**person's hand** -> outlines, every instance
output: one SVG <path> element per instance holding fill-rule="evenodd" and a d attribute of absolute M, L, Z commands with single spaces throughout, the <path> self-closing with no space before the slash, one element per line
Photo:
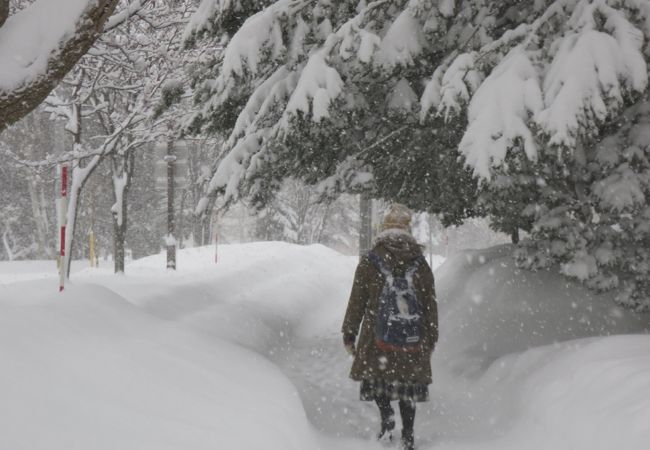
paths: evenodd
<path fill-rule="evenodd" d="M 348 335 L 344 335 L 343 342 L 344 340 L 344 346 L 346 350 L 350 356 L 355 356 L 356 353 L 355 344 L 356 337 L 354 336 Z"/>

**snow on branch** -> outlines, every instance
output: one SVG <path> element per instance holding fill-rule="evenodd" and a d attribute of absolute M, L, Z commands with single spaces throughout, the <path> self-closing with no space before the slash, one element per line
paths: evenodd
<path fill-rule="evenodd" d="M 27 167 L 36 171 L 47 170 L 63 163 L 73 162 L 88 158 L 92 160 L 96 158 L 100 160 L 116 151 L 118 144 L 126 132 L 130 130 L 132 131 L 134 126 L 146 121 L 148 116 L 143 113 L 143 106 L 139 105 L 126 117 L 116 125 L 116 129 L 106 136 L 102 136 L 103 140 L 102 144 L 95 148 L 88 149 L 81 145 L 75 145 L 72 150 L 59 154 L 54 155 L 50 154 L 43 160 L 27 160 L 18 156 L 3 143 L 0 146 L 0 153 L 12 160 L 16 164 L 22 166 Z M 127 151 L 155 140 L 155 135 L 150 135 L 132 140 L 127 143 L 120 146 L 120 151 Z"/>
<path fill-rule="evenodd" d="M 213 34 L 226 33 L 230 32 L 231 22 L 233 18 L 241 19 L 246 17 L 246 8 L 252 4 L 259 10 L 265 6 L 265 0 L 202 0 L 195 12 L 190 18 L 185 28 L 183 35 L 183 41 L 186 46 L 193 46 L 196 39 L 206 34 Z"/>
<path fill-rule="evenodd" d="M 281 66 L 278 70 L 263 82 L 253 93 L 249 98 L 245 107 L 239 115 L 232 133 L 228 142 L 233 146 L 239 138 L 246 134 L 255 130 L 262 119 L 269 113 L 276 104 L 283 101 L 295 88 L 297 80 L 297 74 L 289 71 L 285 66 Z"/>
<path fill-rule="evenodd" d="M 138 14 L 151 0 L 133 0 L 133 1 L 120 10 L 120 11 L 112 16 L 106 23 L 104 28 L 104 32 L 109 31 L 121 25 L 127 21 L 132 17 Z"/>
<path fill-rule="evenodd" d="M 617 10 L 602 4 L 597 7 L 576 10 L 570 23 L 584 26 L 582 30 L 565 36 L 557 42 L 557 50 L 544 82 L 545 108 L 536 119 L 544 131 L 549 134 L 551 144 L 574 147 L 579 136 L 591 134 L 596 126 L 600 125 L 623 106 L 626 97 L 634 92 L 644 92 L 648 82 L 647 66 L 642 53 L 643 33 L 636 28 Z M 603 31 L 597 30 L 594 15 L 598 12 L 603 13 L 607 18 Z"/>
<path fill-rule="evenodd" d="M 372 62 L 375 53 L 381 44 L 381 38 L 373 32 L 363 29 L 357 29 L 354 34 L 349 33 L 344 36 L 339 47 L 339 54 L 344 60 L 348 60 L 356 55 L 359 61 L 363 63 L 368 64 Z"/>
<path fill-rule="evenodd" d="M 440 103 L 438 106 L 438 112 L 448 119 L 453 116 L 457 115 L 462 108 L 469 103 L 472 96 L 476 91 L 483 80 L 483 74 L 476 67 L 477 54 L 473 52 L 469 52 L 458 56 L 442 76 L 439 89 L 440 97 Z"/>
<path fill-rule="evenodd" d="M 281 0 L 247 19 L 240 29 L 232 38 L 224 52 L 223 64 L 220 77 L 226 83 L 230 77 L 243 77 L 246 71 L 253 75 L 257 74 L 260 63 L 264 54 L 268 53 L 273 58 L 278 57 L 286 50 L 279 21 L 283 17 L 294 14 L 306 2 L 298 2 L 290 0 Z"/>
<path fill-rule="evenodd" d="M 290 71 L 283 65 L 254 91 L 238 118 L 234 129 L 226 145 L 229 149 L 219 164 L 208 186 L 208 194 L 223 190 L 225 202 L 237 199 L 242 182 L 255 173 L 256 167 L 255 161 L 259 159 L 267 139 L 276 133 L 283 124 L 288 124 L 289 115 L 298 111 L 309 112 L 309 98 L 314 100 L 314 120 L 319 120 L 326 116 L 331 95 L 341 91 L 338 83 L 342 83 L 335 70 L 333 74 L 322 70 L 322 57 L 317 57 L 323 52 L 318 52 L 309 59 L 314 61 L 312 66 L 306 65 L 301 73 Z M 283 103 L 290 93 L 294 93 L 290 97 L 283 118 L 280 122 L 266 127 L 259 125 L 278 103 Z M 203 212 L 201 208 L 197 208 L 197 213 Z"/>
<path fill-rule="evenodd" d="M 306 115 L 311 114 L 313 121 L 317 123 L 323 119 L 329 117 L 328 109 L 332 101 L 342 92 L 343 82 L 338 72 L 326 63 L 327 47 L 313 54 L 303 69 L 295 89 L 288 102 L 283 119 L 285 128 L 288 124 L 288 117 L 301 111 Z M 310 99 L 313 106 L 310 111 Z"/>
<path fill-rule="evenodd" d="M 226 203 L 237 199 L 240 193 L 240 187 L 247 177 L 254 175 L 256 168 L 255 161 L 259 159 L 268 138 L 276 133 L 281 122 L 265 127 L 260 125 L 266 116 L 272 112 L 277 103 L 284 103 L 289 93 L 295 90 L 298 83 L 298 73 L 288 71 L 283 65 L 253 92 L 239 118 L 234 129 L 225 145 L 228 149 L 225 155 L 219 163 L 207 189 L 208 195 L 218 192 L 223 192 Z M 204 200 L 196 209 L 197 214 L 203 213 L 207 204 Z"/>
<path fill-rule="evenodd" d="M 500 165 L 509 148 L 523 149 L 530 160 L 537 158 L 538 139 L 547 145 L 575 148 L 579 140 L 597 138 L 601 126 L 619 114 L 622 108 L 648 88 L 648 66 L 643 51 L 648 35 L 634 25 L 641 14 L 649 24 L 650 6 L 637 0 L 629 0 L 630 5 L 623 7 L 620 2 L 605 0 L 581 0 L 573 3 L 557 0 L 550 5 L 541 16 L 532 22 L 507 31 L 498 39 L 477 51 L 456 55 L 453 62 L 440 65 L 427 85 L 421 100 L 421 120 L 432 112 L 447 119 L 467 110 L 469 123 L 460 148 L 476 175 L 489 178 L 491 167 Z M 559 29 L 546 26 L 554 18 Z M 481 84 L 480 77 L 483 72 L 490 75 Z"/>
<path fill-rule="evenodd" d="M 393 67 L 397 65 L 412 65 L 415 59 L 422 51 L 425 39 L 419 21 L 414 18 L 409 8 L 402 11 L 391 25 L 383 38 L 375 55 L 375 61 L 378 65 L 388 67 Z"/>
<path fill-rule="evenodd" d="M 208 194 L 223 190 L 227 201 L 238 197 L 240 184 L 245 178 L 248 165 L 252 156 L 260 151 L 262 140 L 266 137 L 267 131 L 264 130 L 259 132 L 249 134 L 238 140 L 234 147 L 230 150 L 220 162 L 208 186 Z M 203 213 L 201 209 L 197 208 L 197 213 Z"/>
<path fill-rule="evenodd" d="M 528 127 L 528 121 L 543 108 L 542 94 L 537 71 L 523 49 L 517 47 L 495 68 L 473 97 L 468 112 L 468 127 L 460 145 L 460 151 L 465 157 L 468 164 L 473 167 L 476 174 L 489 179 L 491 166 L 497 166 L 504 160 L 507 150 L 520 143 L 530 160 L 536 159 L 537 150 L 533 135 Z"/>
<path fill-rule="evenodd" d="M 454 51 L 441 61 L 426 86 L 421 98 L 421 108 L 420 115 L 422 121 L 430 114 L 441 116 L 448 120 L 458 115 L 469 102 L 469 100 L 489 71 L 490 67 L 495 67 L 504 56 L 515 46 L 528 47 L 535 39 L 540 28 L 564 11 L 562 1 L 556 1 L 545 9 L 542 15 L 531 23 L 522 23 L 513 29 L 508 29 L 497 39 L 485 45 L 476 51 L 465 52 L 465 48 L 471 40 L 472 35 Z M 449 13 L 449 9 L 442 10 L 442 3 L 439 10 Z M 453 10 L 453 2 L 449 5 Z M 475 33 L 481 29 L 476 28 Z"/>
<path fill-rule="evenodd" d="M 361 62 L 367 64 L 371 63 L 380 68 L 394 68 L 398 66 L 412 66 L 427 44 L 421 20 L 415 17 L 414 12 L 415 7 L 406 9 L 396 13 L 390 7 L 390 2 L 381 0 L 370 3 L 337 30 L 336 35 L 339 40 L 339 54 L 343 60 L 349 61 L 354 55 Z M 375 15 L 386 15 L 387 17 L 376 18 Z"/>
<path fill-rule="evenodd" d="M 646 0 L 626 0 L 625 4 L 626 3 L 636 10 L 639 14 L 641 19 L 643 19 L 642 25 L 644 29 L 645 35 L 650 35 L 650 3 Z"/>
<path fill-rule="evenodd" d="M 250 97 L 241 113 L 229 138 L 225 145 L 230 148 L 228 152 L 220 162 L 209 184 L 208 192 L 225 191 L 225 200 L 227 201 L 237 198 L 239 186 L 245 178 L 252 158 L 262 149 L 262 141 L 276 130 L 273 126 L 266 128 L 259 124 L 272 112 L 277 103 L 284 103 L 290 92 L 294 91 L 299 74 L 290 71 L 283 65 L 260 85 Z M 197 213 L 202 213 L 206 205 L 204 201 L 197 209 Z"/>
<path fill-rule="evenodd" d="M 228 7 L 231 2 L 228 0 L 203 0 L 195 12 L 190 19 L 184 33 L 183 40 L 186 41 L 190 40 L 192 36 L 210 28 L 210 20 Z"/>
<path fill-rule="evenodd" d="M 64 2 L 48 0 L 38 0 L 21 11 L 7 18 L 0 28 L 0 130 L 21 118 L 37 106 L 92 45 L 102 31 L 105 23 L 116 7 L 118 0 L 68 0 Z"/>

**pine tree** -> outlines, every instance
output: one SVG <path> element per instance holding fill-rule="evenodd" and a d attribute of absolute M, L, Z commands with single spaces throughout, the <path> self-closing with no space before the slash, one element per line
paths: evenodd
<path fill-rule="evenodd" d="M 649 310 L 647 274 L 648 260 L 645 249 L 647 221 L 647 141 L 638 137 L 647 133 L 648 43 L 650 36 L 650 3 L 641 1 L 580 0 L 546 2 L 530 20 L 474 53 L 459 56 L 467 71 L 476 71 L 482 82 L 471 87 L 472 95 L 453 112 L 467 113 L 468 126 L 458 148 L 481 181 L 481 202 L 502 230 L 521 228 L 531 233 L 532 240 L 523 244 L 517 255 L 520 264 L 531 269 L 559 264 L 562 272 L 598 290 L 619 288 L 618 303 L 640 310 Z"/>
<path fill-rule="evenodd" d="M 630 219 L 630 202 L 639 208 L 646 203 L 644 178 L 642 154 L 607 165 L 598 161 L 599 146 L 608 135 L 629 139 L 633 129 L 626 126 L 627 108 L 639 106 L 648 88 L 650 3 L 643 0 L 540 0 L 492 2 L 477 0 L 342 2 L 285 0 L 274 3 L 248 19 L 225 46 L 217 78 L 208 81 L 197 100 L 203 109 L 192 124 L 200 129 L 229 135 L 210 187 L 228 198 L 249 194 L 261 204 L 271 200 L 282 179 L 292 175 L 319 187 L 324 194 L 366 190 L 388 199 L 401 200 L 418 209 L 442 213 L 447 223 L 458 222 L 469 215 L 488 213 L 495 227 L 518 239 L 519 230 L 527 231 L 534 241 L 523 246 L 518 261 L 531 268 L 559 263 L 567 275 L 577 277 L 600 289 L 622 287 L 620 302 L 641 309 L 648 308 L 643 279 L 646 262 L 642 249 L 614 259 L 602 255 L 618 255 L 627 246 L 638 245 L 641 224 Z M 623 208 L 612 199 L 631 198 Z M 645 210 L 632 210 L 643 217 Z"/>
<path fill-rule="evenodd" d="M 270 201 L 284 178 L 295 176 L 310 184 L 317 184 L 325 195 L 334 196 L 341 192 L 369 191 L 378 196 L 401 201 L 419 209 L 443 213 L 448 223 L 456 223 L 475 212 L 475 184 L 470 173 L 458 159 L 455 150 L 463 128 L 461 119 L 451 126 L 421 114 L 420 100 L 426 83 L 435 67 L 459 47 L 475 48 L 487 42 L 501 11 L 489 2 L 469 2 L 456 8 L 449 0 L 436 5 L 426 1 L 376 2 L 312 2 L 278 1 L 251 17 L 229 41 L 222 56 L 219 75 L 203 84 L 196 99 L 204 108 L 195 118 L 191 128 L 229 135 L 223 156 L 211 184 L 212 192 L 224 192 L 226 199 L 248 194 L 260 206 Z"/>

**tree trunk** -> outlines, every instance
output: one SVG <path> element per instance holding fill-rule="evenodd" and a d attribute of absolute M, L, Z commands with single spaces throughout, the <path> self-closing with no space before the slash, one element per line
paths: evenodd
<path fill-rule="evenodd" d="M 207 205 L 202 213 L 197 214 L 196 211 L 193 215 L 194 224 L 193 225 L 195 236 L 200 236 L 200 245 L 210 245 L 212 241 L 212 229 L 211 218 L 214 208 L 215 210 L 216 195 L 208 197 Z M 194 199 L 201 199 L 201 195 L 196 195 Z"/>
<path fill-rule="evenodd" d="M 175 231 L 174 196 L 174 165 L 176 158 L 174 154 L 174 144 L 172 139 L 169 139 L 167 146 L 167 154 L 166 158 L 167 166 L 167 235 L 166 239 L 167 253 L 167 268 L 175 270 L 176 268 L 176 242 L 174 237 Z"/>
<path fill-rule="evenodd" d="M 40 203 L 40 198 L 37 191 L 38 189 L 38 181 L 35 176 L 28 176 L 27 181 L 31 207 L 32 211 L 32 217 L 34 222 L 36 234 L 35 237 L 38 255 L 39 258 L 47 258 L 52 255 L 47 245 L 47 241 L 46 224 L 42 215 L 42 211 Z"/>
<path fill-rule="evenodd" d="M 128 194 L 133 175 L 135 163 L 135 153 L 129 150 L 126 155 L 122 154 L 112 156 L 112 174 L 114 201 L 113 210 L 114 248 L 114 269 L 115 273 L 125 273 L 125 256 L 127 228 L 128 221 L 127 218 Z"/>
<path fill-rule="evenodd" d="M 518 244 L 520 240 L 519 234 L 519 230 L 518 228 L 514 228 L 511 234 L 511 239 L 513 244 Z"/>
<path fill-rule="evenodd" d="M 113 255 L 114 269 L 115 273 L 124 273 L 126 265 L 125 261 L 126 255 L 127 203 L 126 198 L 128 187 L 122 184 L 124 181 L 121 176 L 126 176 L 122 173 L 119 177 L 113 174 L 113 191 L 115 202 L 113 206 Z"/>
<path fill-rule="evenodd" d="M 361 220 L 359 236 L 359 255 L 362 256 L 366 254 L 371 248 L 372 242 L 372 200 L 368 194 L 361 194 L 360 199 L 360 216 Z"/>
<path fill-rule="evenodd" d="M 126 230 L 124 224 L 119 225 L 114 222 L 114 271 L 116 274 L 125 272 L 125 250 Z"/>
<path fill-rule="evenodd" d="M 327 226 L 331 208 L 331 204 L 327 203 L 322 214 L 322 218 L 317 229 L 315 237 L 313 240 L 317 243 L 323 243 L 323 238 L 325 230 Z"/>
<path fill-rule="evenodd" d="M 69 192 L 69 200 L 66 221 L 65 263 L 66 271 L 66 278 L 70 278 L 71 263 L 74 240 L 74 232 L 76 228 L 78 213 L 78 208 L 80 201 L 81 193 L 85 184 L 89 177 L 103 159 L 98 155 L 93 157 L 84 168 L 74 167 L 72 171 L 72 177 L 71 186 Z"/>
<path fill-rule="evenodd" d="M 192 232 L 193 238 L 197 245 L 201 246 L 208 245 L 209 241 L 209 237 L 206 236 L 206 228 L 207 218 L 203 215 L 199 215 L 195 214 L 192 218 Z"/>
<path fill-rule="evenodd" d="M 10 5 L 9 4 L 10 0 L 0 0 L 0 28 L 4 24 L 9 15 L 9 9 Z"/>
<path fill-rule="evenodd" d="M 184 228 L 185 224 L 184 217 L 184 210 L 187 191 L 183 191 L 180 197 L 180 204 L 179 211 L 178 226 L 177 233 L 179 237 L 178 240 L 178 248 L 184 248 Z"/>
<path fill-rule="evenodd" d="M 65 245 L 65 254 L 64 261 L 66 273 L 66 278 L 69 279 L 70 275 L 72 255 L 74 240 L 74 233 L 76 226 L 81 193 L 85 184 L 89 177 L 99 165 L 105 156 L 104 154 L 92 156 L 84 168 L 80 167 L 81 160 L 74 160 L 72 163 L 71 185 L 69 190 L 67 215 L 66 220 Z M 77 126 L 73 134 L 75 147 L 81 147 L 81 119 L 80 110 L 77 106 L 74 113 L 77 114 Z"/>
<path fill-rule="evenodd" d="M 52 255 L 52 250 L 48 245 L 48 228 L 47 215 L 45 207 L 44 196 L 42 182 L 38 174 L 30 172 L 26 177 L 32 214 L 35 230 L 35 238 L 37 258 L 49 259 Z M 41 115 L 31 114 L 26 119 L 26 125 L 32 130 L 47 130 L 47 124 L 43 124 L 45 118 Z M 32 160 L 38 160 L 40 156 L 37 153 L 37 149 L 35 143 L 30 139 L 25 139 L 25 146 L 28 157 Z"/>
<path fill-rule="evenodd" d="M 429 262 L 430 266 L 433 266 L 433 250 L 434 232 L 433 234 L 434 226 L 434 218 L 433 214 L 429 213 L 427 213 L 428 233 L 429 258 Z"/>
<path fill-rule="evenodd" d="M 11 245 L 9 236 L 10 232 L 10 226 L 7 224 L 4 231 L 2 236 L 3 244 L 5 251 L 7 255 L 7 259 L 12 262 L 14 258 L 13 253 L 12 245 Z"/>
<path fill-rule="evenodd" d="M 50 219 L 48 215 L 47 206 L 50 200 L 49 195 L 49 189 L 48 192 L 48 198 L 46 198 L 44 183 L 39 183 L 38 189 L 39 203 L 39 215 L 44 232 L 45 238 L 44 242 L 46 250 L 46 254 L 48 258 L 52 258 L 52 257 L 56 252 L 54 247 L 50 245 L 51 241 L 48 230 L 50 229 Z"/>
<path fill-rule="evenodd" d="M 99 162 L 100 159 L 92 158 L 87 170 L 80 168 L 81 160 L 73 160 L 71 174 L 71 187 L 68 191 L 68 198 L 65 237 L 64 257 L 62 263 L 66 279 L 70 278 L 74 233 L 76 226 L 78 213 L 78 209 L 80 202 L 81 192 L 88 177 Z M 77 101 L 74 101 L 71 106 L 70 116 L 71 118 L 65 129 L 73 135 L 73 150 L 77 150 L 81 149 L 82 119 L 81 108 Z M 81 86 L 84 72 L 78 79 L 78 83 L 73 92 L 75 98 Z M 75 125 L 69 127 L 70 122 Z"/>

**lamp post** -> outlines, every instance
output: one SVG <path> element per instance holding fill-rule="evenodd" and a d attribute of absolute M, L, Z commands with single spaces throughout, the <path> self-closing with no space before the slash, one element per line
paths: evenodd
<path fill-rule="evenodd" d="M 60 174 L 61 172 L 61 186 L 59 206 L 58 210 L 59 214 L 59 224 L 60 228 L 59 237 L 59 242 L 60 246 L 59 251 L 59 267 L 60 277 L 59 290 L 61 293 L 64 289 L 65 283 L 65 279 L 67 272 L 65 252 L 66 242 L 66 226 L 67 204 L 68 168 L 65 164 L 61 166 Z"/>
<path fill-rule="evenodd" d="M 176 157 L 174 153 L 174 143 L 171 137 L 167 142 L 167 152 L 164 158 L 167 168 L 167 233 L 165 241 L 166 241 L 167 257 L 167 269 L 176 270 L 176 250 L 175 227 L 174 200 L 174 185 L 175 165 Z"/>

